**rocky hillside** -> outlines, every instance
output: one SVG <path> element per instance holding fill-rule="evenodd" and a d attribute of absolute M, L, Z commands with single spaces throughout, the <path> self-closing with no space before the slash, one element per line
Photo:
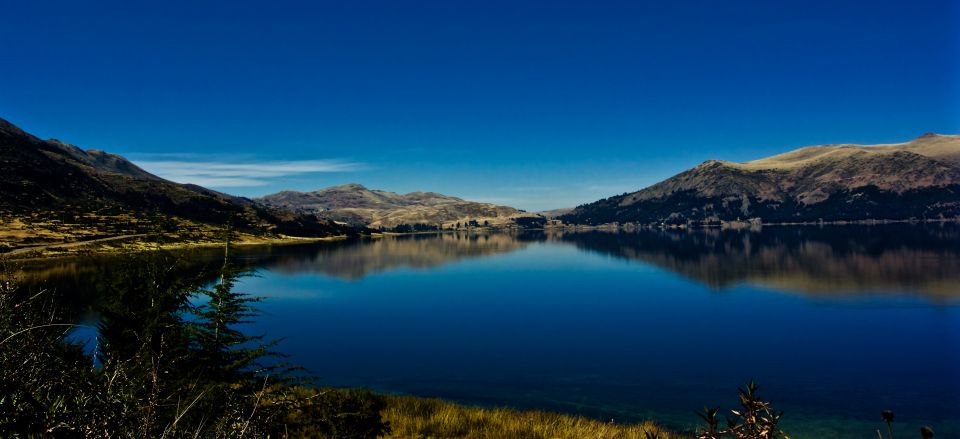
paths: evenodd
<path fill-rule="evenodd" d="M 314 214 L 320 217 L 359 226 L 390 229 L 406 226 L 419 226 L 435 228 L 441 225 L 445 228 L 454 227 L 459 223 L 464 226 L 472 221 L 480 225 L 501 225 L 515 223 L 518 218 L 536 219 L 541 218 L 510 207 L 470 201 L 431 192 L 415 192 L 404 194 L 370 189 L 358 184 L 347 184 L 310 192 L 284 191 L 257 199 L 261 203 L 302 213 Z"/>
<path fill-rule="evenodd" d="M 928 134 L 906 143 L 865 146 L 845 144 L 807 147 L 775 156 L 743 163 L 711 160 L 643 190 L 612 197 L 578 207 L 572 212 L 560 218 L 567 222 L 593 224 L 621 222 L 713 223 L 740 219 L 759 218 L 766 222 L 798 222 L 813 221 L 958 217 L 960 213 L 960 136 Z"/>
<path fill-rule="evenodd" d="M 120 156 L 96 150 L 86 150 L 55 140 L 43 140 L 27 133 L 5 120 L 0 119 L 0 206 L 0 215 L 4 219 L 0 239 L 8 247 L 23 244 L 42 244 L 50 240 L 68 241 L 74 238 L 101 238 L 114 235 L 147 233 L 164 223 L 173 228 L 194 225 L 208 225 L 219 227 L 230 221 L 238 231 L 255 234 L 282 234 L 302 236 L 324 236 L 348 232 L 344 227 L 281 209 L 259 205 L 247 199 L 232 196 L 193 185 L 184 185 L 168 181 L 147 172 Z"/>

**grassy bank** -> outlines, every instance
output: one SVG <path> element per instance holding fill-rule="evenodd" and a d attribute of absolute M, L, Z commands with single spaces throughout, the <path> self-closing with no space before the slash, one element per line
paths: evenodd
<path fill-rule="evenodd" d="M 37 212 L 29 213 L 0 211 L 0 258 L 30 259 L 96 253 L 118 253 L 151 250 L 178 250 L 190 248 L 223 247 L 225 229 L 223 225 L 201 223 L 171 216 L 126 213 L 114 214 L 61 214 L 57 212 Z M 259 229 L 249 227 L 230 231 L 233 245 L 269 245 L 292 244 L 339 239 L 352 232 L 343 228 L 330 227 L 326 232 L 314 235 L 323 237 L 295 237 L 283 232 L 282 228 L 261 224 Z"/>
<path fill-rule="evenodd" d="M 135 236 L 123 236 L 87 241 L 70 242 L 61 244 L 53 244 L 20 248 L 16 248 L 0 254 L 0 258 L 23 260 L 74 256 L 84 254 L 98 254 L 123 253 L 162 250 L 170 251 L 203 248 L 215 248 L 222 247 L 222 242 L 217 242 L 213 236 L 207 241 L 200 240 L 189 242 L 157 242 L 156 237 L 152 235 L 137 235 Z M 266 237 L 250 235 L 239 236 L 233 246 L 280 245 L 292 245 L 316 242 L 343 240 L 347 236 L 337 236 L 317 238 L 283 237 Z"/>
<path fill-rule="evenodd" d="M 578 416 L 534 410 L 519 410 L 507 408 L 488 408 L 463 405 L 441 399 L 379 394 L 367 390 L 346 388 L 321 388 L 294 386 L 282 388 L 274 394 L 284 394 L 283 400 L 295 400 L 308 402 L 288 411 L 281 421 L 290 437 L 347 438 L 423 439 L 434 438 L 494 439 L 507 438 L 540 439 L 692 439 L 692 437 L 663 429 L 652 422 L 628 423 L 613 423 Z M 265 400 L 262 407 L 270 411 L 274 401 Z"/>
<path fill-rule="evenodd" d="M 578 439 L 585 438 L 608 439 L 647 439 L 653 437 L 662 439 L 685 438 L 689 437 L 667 431 L 650 422 L 631 424 L 610 423 L 577 416 L 538 411 L 522 411 L 503 408 L 485 408 L 465 406 L 437 399 L 430 399 L 407 396 L 385 396 L 386 407 L 382 412 L 383 419 L 388 422 L 391 430 L 385 438 L 485 438 Z"/>
<path fill-rule="evenodd" d="M 159 250 L 179 250 L 197 248 L 212 248 L 223 247 L 224 233 L 223 227 L 173 220 L 167 225 L 170 230 L 162 231 L 153 223 L 140 221 L 132 217 L 110 217 L 95 225 L 64 224 L 52 220 L 43 221 L 33 218 L 17 218 L 3 217 L 0 221 L 0 259 L 31 259 L 93 254 L 122 253 Z M 232 246 L 259 245 L 278 245 L 297 244 L 344 239 L 345 235 L 322 237 L 298 237 L 275 234 L 271 235 L 232 231 Z"/>

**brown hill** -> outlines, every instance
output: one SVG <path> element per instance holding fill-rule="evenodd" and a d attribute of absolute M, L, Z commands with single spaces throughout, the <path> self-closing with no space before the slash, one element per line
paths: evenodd
<path fill-rule="evenodd" d="M 743 163 L 712 160 L 642 190 L 581 206 L 562 218 L 570 222 L 595 224 L 613 222 L 708 222 L 752 218 L 760 218 L 766 221 L 788 221 L 887 219 L 954 217 L 960 214 L 960 136 L 927 134 L 907 143 L 866 146 L 854 145 L 831 145 L 807 147 L 779 155 Z"/>
<path fill-rule="evenodd" d="M 344 233 L 344 227 L 280 209 L 258 205 L 250 200 L 221 193 L 193 185 L 184 185 L 168 181 L 149 173 L 122 157 L 97 150 L 86 150 L 55 140 L 43 140 L 29 134 L 7 121 L 0 118 L 0 197 L 0 215 L 7 234 L 0 236 L 0 244 L 7 240 L 7 247 L 22 244 L 41 244 L 49 240 L 65 240 L 151 232 L 163 223 L 177 227 L 188 225 L 212 225 L 218 227 L 230 222 L 239 230 L 249 233 L 271 235 L 325 236 Z M 15 244 L 9 244 L 14 240 L 14 228 L 22 239 Z"/>
<path fill-rule="evenodd" d="M 263 197 L 257 200 L 262 203 L 299 212 L 315 214 L 320 217 L 359 226 L 382 227 L 392 229 L 402 225 L 450 226 L 475 221 L 479 224 L 501 225 L 515 222 L 519 218 L 540 218 L 510 207 L 464 200 L 459 198 L 431 192 L 415 192 L 404 194 L 370 189 L 358 184 L 346 184 L 310 192 L 285 191 Z"/>

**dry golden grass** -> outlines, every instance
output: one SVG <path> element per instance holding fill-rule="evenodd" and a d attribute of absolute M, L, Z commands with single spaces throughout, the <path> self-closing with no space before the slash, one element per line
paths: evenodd
<path fill-rule="evenodd" d="M 173 231 L 158 232 L 159 225 L 155 221 L 126 214 L 110 215 L 84 214 L 65 219 L 55 218 L 53 213 L 14 214 L 0 211 L 0 257 L 36 258 L 65 256 L 75 254 L 125 252 L 163 249 L 170 250 L 205 247 L 219 247 L 223 245 L 223 227 L 199 223 L 174 217 L 166 217 L 166 227 Z M 256 235 L 248 233 L 234 232 L 233 245 L 293 244 L 338 239 L 342 237 L 315 238 L 277 237 Z"/>
<path fill-rule="evenodd" d="M 848 158 L 857 154 L 890 154 L 900 151 L 910 152 L 935 159 L 960 164 L 960 136 L 950 135 L 923 137 L 908 142 L 896 144 L 866 145 L 856 145 L 850 144 L 814 146 L 805 147 L 792 151 L 744 163 L 736 163 L 724 162 L 729 166 L 750 170 L 774 169 L 789 170 L 811 165 L 823 160 L 838 160 Z"/>
<path fill-rule="evenodd" d="M 387 409 L 382 412 L 385 420 L 389 422 L 392 431 L 386 438 L 455 438 L 478 439 L 508 438 L 543 439 L 646 439 L 653 437 L 664 439 L 686 438 L 684 436 L 661 429 L 651 422 L 635 424 L 615 424 L 577 416 L 537 411 L 522 411 L 499 408 L 484 408 L 464 406 L 436 399 L 429 399 L 405 396 L 387 396 Z"/>

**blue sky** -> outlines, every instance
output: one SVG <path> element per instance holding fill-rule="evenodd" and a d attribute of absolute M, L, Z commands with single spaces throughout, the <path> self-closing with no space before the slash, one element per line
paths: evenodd
<path fill-rule="evenodd" d="M 960 133 L 960 8 L 952 1 L 689 1 L 685 2 L 493 1 L 182 2 L 0 1 L 0 116 L 42 137 L 123 154 L 162 176 L 253 197 L 284 189 L 310 190 L 350 181 L 397 192 L 428 190 L 535 210 L 569 206 L 644 187 L 709 158 L 742 161 L 810 144 L 900 142 L 927 132 Z"/>

